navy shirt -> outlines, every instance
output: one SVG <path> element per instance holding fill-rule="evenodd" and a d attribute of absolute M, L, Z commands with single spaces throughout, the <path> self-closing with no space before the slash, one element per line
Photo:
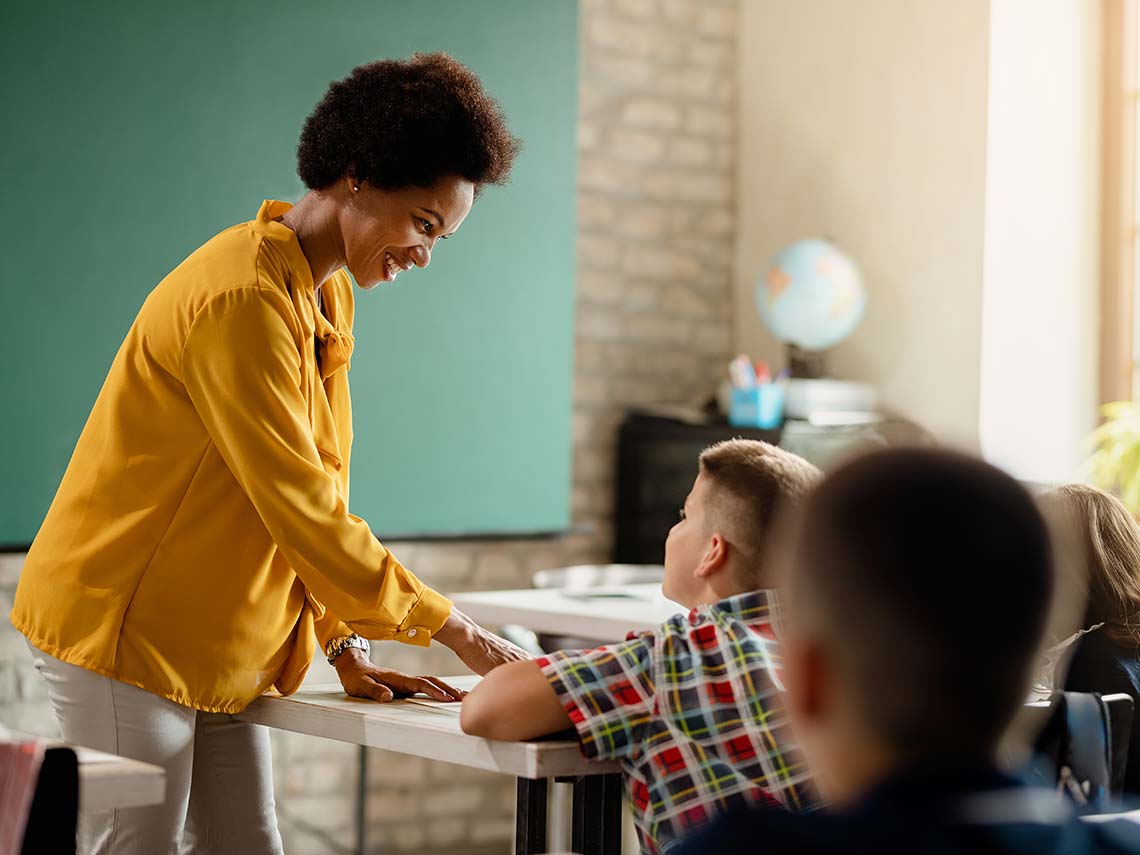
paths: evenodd
<path fill-rule="evenodd" d="M 1140 794 L 1140 650 L 1133 646 L 1122 645 L 1112 640 L 1103 626 L 1082 636 L 1076 643 L 1076 648 L 1071 658 L 1064 684 L 1065 691 L 1096 692 L 1103 695 L 1123 693 L 1133 697 L 1134 705 L 1129 752 L 1124 784 L 1125 793 Z"/>
<path fill-rule="evenodd" d="M 1140 852 L 1140 825 L 1126 820 L 1087 824 L 1073 817 L 1067 805 L 1050 790 L 1030 787 L 989 768 L 956 770 L 917 772 L 896 776 L 873 790 L 858 806 L 848 811 L 797 814 L 775 809 L 756 809 L 728 814 L 683 840 L 675 855 L 746 852 L 839 855 L 843 853 L 875 853 L 879 855 L 1079 855 L 1117 855 Z"/>

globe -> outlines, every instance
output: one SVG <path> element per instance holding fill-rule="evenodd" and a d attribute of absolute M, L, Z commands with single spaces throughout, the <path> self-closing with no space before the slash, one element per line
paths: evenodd
<path fill-rule="evenodd" d="M 754 295 L 758 312 L 767 327 L 777 338 L 807 351 L 818 351 L 833 347 L 852 333 L 864 315 L 867 297 L 860 274 L 855 264 L 832 244 L 822 239 L 804 239 L 788 245 L 775 256 L 767 270 L 756 283 Z"/>

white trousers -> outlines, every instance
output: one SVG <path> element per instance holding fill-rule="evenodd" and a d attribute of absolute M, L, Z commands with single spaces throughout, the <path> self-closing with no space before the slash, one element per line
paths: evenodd
<path fill-rule="evenodd" d="M 81 811 L 79 825 L 79 855 L 284 855 L 275 815 L 269 735 L 263 727 L 238 721 L 231 715 L 196 711 L 146 691 L 63 662 L 30 645 L 36 672 L 44 679 L 64 741 L 160 766 L 166 771 L 165 801 L 159 805 L 94 813 Z"/>

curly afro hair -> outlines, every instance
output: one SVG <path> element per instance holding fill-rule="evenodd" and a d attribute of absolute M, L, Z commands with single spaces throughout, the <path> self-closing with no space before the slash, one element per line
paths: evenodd
<path fill-rule="evenodd" d="M 445 175 L 459 175 L 473 183 L 478 191 L 483 185 L 505 183 L 521 143 L 508 132 L 501 108 L 484 91 L 474 72 L 444 53 L 415 54 L 408 60 L 380 60 L 355 68 L 348 77 L 332 84 L 303 127 L 298 148 L 298 175 L 309 189 L 325 189 L 347 175 L 388 190 L 411 186 L 429 186 Z"/>

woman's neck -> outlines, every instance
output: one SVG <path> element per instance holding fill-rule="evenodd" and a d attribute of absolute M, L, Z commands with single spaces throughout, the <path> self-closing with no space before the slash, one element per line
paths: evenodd
<path fill-rule="evenodd" d="M 343 254 L 343 241 L 336 212 L 336 203 L 331 197 L 319 191 L 310 191 L 282 216 L 281 222 L 296 234 L 302 251 L 310 267 L 314 288 L 318 288 L 337 270 L 346 264 Z"/>

